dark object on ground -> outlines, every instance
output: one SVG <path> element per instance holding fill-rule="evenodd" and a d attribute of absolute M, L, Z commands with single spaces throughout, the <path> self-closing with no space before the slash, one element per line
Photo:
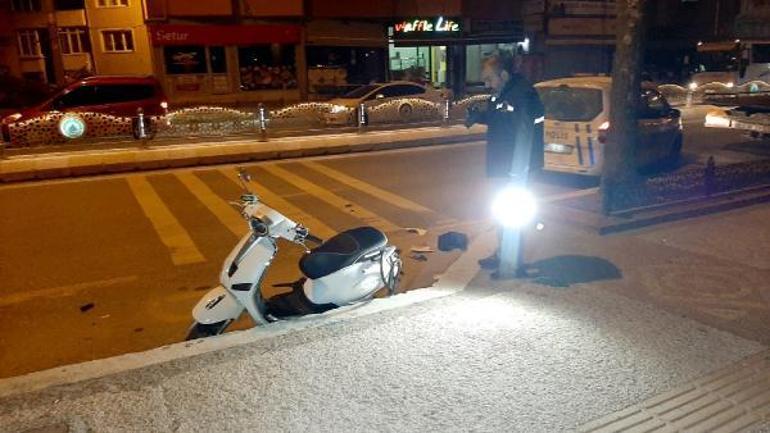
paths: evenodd
<path fill-rule="evenodd" d="M 464 251 L 467 249 L 468 241 L 467 235 L 457 232 L 448 232 L 443 234 L 438 237 L 438 249 L 441 251 L 450 251 L 456 248 Z"/>
<path fill-rule="evenodd" d="M 80 311 L 82 312 L 86 312 L 90 310 L 95 307 L 94 303 L 88 303 L 81 306 L 80 307 Z"/>
<path fill-rule="evenodd" d="M 537 283 L 553 287 L 567 287 L 573 284 L 585 283 L 603 280 L 619 279 L 623 277 L 620 271 L 614 264 L 600 257 L 573 255 L 564 255 L 541 260 L 525 266 L 526 276 L 533 279 Z"/>

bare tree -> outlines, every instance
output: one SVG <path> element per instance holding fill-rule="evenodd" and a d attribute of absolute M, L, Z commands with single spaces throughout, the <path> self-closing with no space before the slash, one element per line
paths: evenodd
<path fill-rule="evenodd" d="M 639 139 L 638 122 L 640 103 L 641 83 L 640 74 L 643 60 L 645 24 L 644 22 L 647 0 L 618 0 L 617 33 L 612 78 L 609 139 L 604 151 L 604 161 L 601 184 L 603 210 L 606 215 L 613 209 L 618 197 L 638 180 L 634 160 L 634 154 Z"/>

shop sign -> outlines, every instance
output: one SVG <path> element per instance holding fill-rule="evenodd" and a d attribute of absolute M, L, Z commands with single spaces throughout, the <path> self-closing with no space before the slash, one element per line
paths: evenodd
<path fill-rule="evenodd" d="M 61 118 L 58 124 L 58 129 L 61 135 L 68 139 L 75 139 L 80 138 L 86 133 L 86 124 L 84 119 L 80 116 L 76 114 L 68 113 Z"/>
<path fill-rule="evenodd" d="M 181 45 L 239 45 L 276 43 L 281 44 L 298 44 L 301 40 L 302 27 L 297 25 L 189 25 L 164 24 L 148 26 L 152 43 L 156 46 Z"/>
<path fill-rule="evenodd" d="M 405 38 L 413 39 L 428 38 L 438 38 L 450 36 L 460 37 L 462 33 L 462 29 L 459 18 L 436 17 L 434 18 L 423 18 L 407 19 L 397 22 L 392 25 L 394 39 Z"/>

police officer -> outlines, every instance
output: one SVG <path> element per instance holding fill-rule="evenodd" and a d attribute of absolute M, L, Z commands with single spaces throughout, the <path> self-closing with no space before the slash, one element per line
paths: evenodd
<path fill-rule="evenodd" d="M 491 185 L 491 190 L 495 192 L 514 180 L 524 183 L 543 167 L 543 124 L 544 108 L 536 91 L 526 78 L 517 72 L 513 57 L 505 55 L 494 55 L 484 59 L 482 66 L 482 78 L 486 87 L 491 90 L 492 96 L 487 103 L 481 106 L 472 106 L 467 113 L 466 127 L 478 123 L 487 124 L 486 173 Z M 496 269 L 500 261 L 498 252 L 478 262 L 482 267 L 488 269 Z M 528 153 L 530 158 L 523 157 Z"/>

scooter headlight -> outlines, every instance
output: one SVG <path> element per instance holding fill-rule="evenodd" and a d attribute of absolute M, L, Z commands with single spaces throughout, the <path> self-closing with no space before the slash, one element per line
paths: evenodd
<path fill-rule="evenodd" d="M 511 228 L 516 228 L 521 227 L 533 221 L 536 215 L 537 209 L 537 205 L 534 195 L 528 190 L 522 187 L 510 185 L 500 191 L 494 199 L 491 207 L 494 218 L 504 226 Z"/>

